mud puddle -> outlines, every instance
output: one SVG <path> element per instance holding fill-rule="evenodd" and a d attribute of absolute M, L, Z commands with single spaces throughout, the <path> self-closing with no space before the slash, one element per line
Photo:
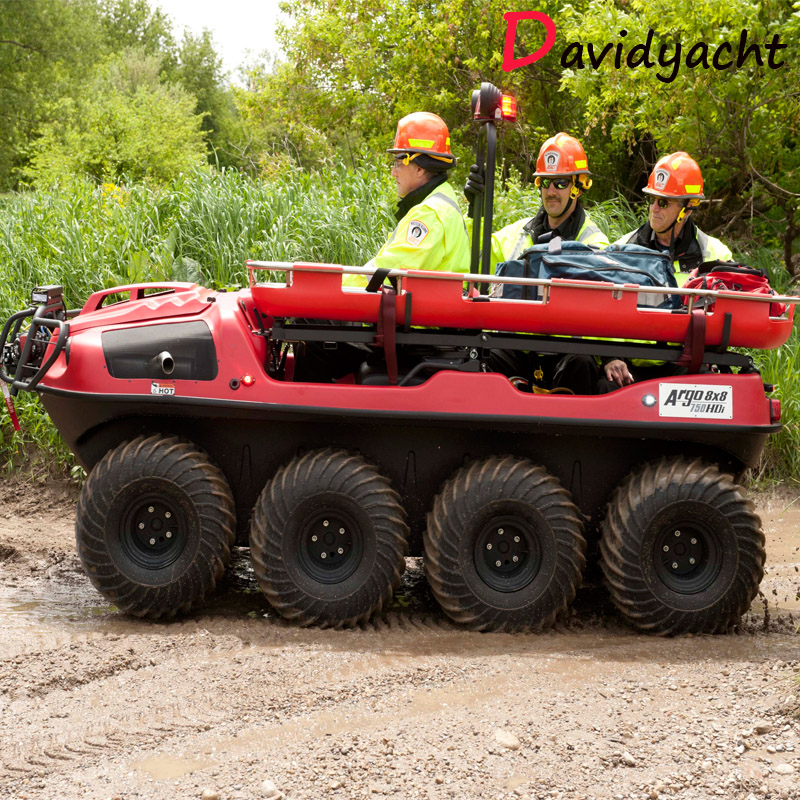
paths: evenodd
<path fill-rule="evenodd" d="M 116 612 L 115 607 L 104 602 L 101 596 L 89 585 L 83 587 L 54 585 L 23 587 L 6 586 L 0 583 L 0 627 L 6 632 L 30 632 L 32 628 L 51 629 L 56 628 L 62 630 L 66 624 L 74 629 L 93 628 Z"/>

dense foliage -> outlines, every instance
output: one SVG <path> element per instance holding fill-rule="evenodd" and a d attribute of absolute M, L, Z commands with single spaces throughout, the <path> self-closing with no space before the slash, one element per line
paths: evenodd
<path fill-rule="evenodd" d="M 422 107 L 439 113 L 450 125 L 456 155 L 469 160 L 474 141 L 466 98 L 485 79 L 518 96 L 521 116 L 503 142 L 504 166 L 528 181 L 540 142 L 558 130 L 566 130 L 584 141 L 595 178 L 595 196 L 611 198 L 618 192 L 633 200 L 659 155 L 681 149 L 691 152 L 703 166 L 710 205 L 706 217 L 710 233 L 781 246 L 785 266 L 795 276 L 800 275 L 798 240 L 800 233 L 800 61 L 797 45 L 800 28 L 800 3 L 783 0 L 704 0 L 685 7 L 663 0 L 577 0 L 567 5 L 544 0 L 535 7 L 553 18 L 559 28 L 555 47 L 540 61 L 505 73 L 502 68 L 507 12 L 531 8 L 529 3 L 412 0 L 402 4 L 381 0 L 292 0 L 283 5 L 290 19 L 281 32 L 286 59 L 274 69 L 256 71 L 240 108 L 247 119 L 257 121 L 267 139 L 280 130 L 285 142 L 296 142 L 298 161 L 308 167 L 319 163 L 332 152 L 356 164 L 362 143 L 376 151 L 387 146 L 397 117 Z M 635 43 L 645 43 L 650 38 L 654 58 L 663 44 L 671 55 L 682 45 L 681 68 L 628 68 L 624 57 Z M 517 26 L 515 54 L 519 57 L 536 51 L 544 39 L 544 27 L 530 20 Z M 714 69 L 712 54 L 724 42 L 730 43 L 734 62 L 725 70 Z M 742 32 L 747 31 L 747 45 L 759 44 L 761 67 L 753 53 L 738 67 L 736 61 Z M 583 67 L 562 55 L 571 43 L 583 46 Z M 782 46 L 771 68 L 765 47 L 777 35 Z M 608 46 L 610 53 L 595 70 L 588 57 L 589 45 L 597 55 Z M 702 46 L 692 57 L 695 68 L 686 67 L 686 58 L 696 43 Z M 615 66 L 616 45 L 622 46 L 621 69 Z"/>
<path fill-rule="evenodd" d="M 27 182 L 47 183 L 68 175 L 88 175 L 97 179 L 117 178 L 122 174 L 168 180 L 202 159 L 223 164 L 238 162 L 229 143 L 239 135 L 241 124 L 209 33 L 185 34 L 180 44 L 175 42 L 169 17 L 143 0 L 28 0 L 0 4 L 0 192 Z"/>

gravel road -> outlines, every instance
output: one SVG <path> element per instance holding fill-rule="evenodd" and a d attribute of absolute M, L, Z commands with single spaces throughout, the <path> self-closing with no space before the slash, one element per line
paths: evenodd
<path fill-rule="evenodd" d="M 74 489 L 11 484 L 0 507 L 0 798 L 99 800 L 146 798 L 213 800 L 389 798 L 407 799 L 542 798 L 549 800 L 766 799 L 800 800 L 800 573 L 800 498 L 786 492 L 756 497 L 767 537 L 768 567 L 761 594 L 737 631 L 731 635 L 665 639 L 637 634 L 618 620 L 599 584 L 580 590 L 572 617 L 554 630 L 540 635 L 474 634 L 457 629 L 437 610 L 424 583 L 420 561 L 412 558 L 395 606 L 373 623 L 351 631 L 300 630 L 277 620 L 258 591 L 242 549 L 212 602 L 191 618 L 165 623 L 143 622 L 115 614 L 82 575 L 74 545 Z"/>

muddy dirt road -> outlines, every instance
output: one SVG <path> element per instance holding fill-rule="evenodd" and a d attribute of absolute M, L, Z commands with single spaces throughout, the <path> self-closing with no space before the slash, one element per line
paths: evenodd
<path fill-rule="evenodd" d="M 554 800 L 651 798 L 800 799 L 800 636 L 795 631 L 800 618 L 800 501 L 787 494 L 757 498 L 767 536 L 768 568 L 762 591 L 738 633 L 722 637 L 662 639 L 636 634 L 619 622 L 600 587 L 582 589 L 571 620 L 544 635 L 471 634 L 454 628 L 436 609 L 421 578 L 421 565 L 413 559 L 396 606 L 364 629 L 343 632 L 296 629 L 276 619 L 258 592 L 242 549 L 215 599 L 194 617 L 161 625 L 115 615 L 82 575 L 73 541 L 74 491 L 10 487 L 0 508 L 0 798 L 100 800 L 146 798 L 309 798 L 545 798 Z"/>

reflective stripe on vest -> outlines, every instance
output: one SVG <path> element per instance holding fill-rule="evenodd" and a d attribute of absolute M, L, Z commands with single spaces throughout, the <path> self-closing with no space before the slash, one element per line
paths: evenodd
<path fill-rule="evenodd" d="M 453 208 L 458 214 L 461 219 L 465 234 L 469 235 L 467 227 L 463 217 L 462 212 L 457 202 L 440 191 L 434 191 L 426 200 L 430 200 L 436 197 L 441 199 Z"/>
<path fill-rule="evenodd" d="M 522 252 L 535 244 L 532 237 L 525 227 L 533 218 L 532 217 L 522 221 L 522 228 L 515 245 L 510 254 L 506 260 L 513 260 L 518 259 Z M 604 236 L 601 230 L 593 223 L 592 223 L 587 215 L 583 225 L 577 235 L 575 241 L 580 242 L 584 242 L 596 235 Z"/>
<path fill-rule="evenodd" d="M 698 228 L 695 229 L 697 234 L 696 239 L 701 250 L 704 262 L 710 260 L 709 236 L 703 232 Z"/>
<path fill-rule="evenodd" d="M 587 214 L 587 216 L 583 226 L 576 237 L 576 242 L 583 242 L 587 241 L 592 237 L 598 234 L 605 236 L 600 229 L 600 228 L 590 221 Z"/>
<path fill-rule="evenodd" d="M 522 252 L 533 245 L 533 241 L 532 237 L 525 227 L 533 218 L 533 217 L 523 220 L 520 234 L 516 243 L 512 251 L 507 260 L 514 260 L 518 259 Z"/>
<path fill-rule="evenodd" d="M 464 221 L 461 210 L 456 201 L 449 197 L 441 191 L 434 191 L 419 204 L 422 205 L 428 204 L 433 198 L 437 198 L 449 205 L 457 212 L 462 221 L 464 231 L 468 236 L 468 230 Z M 381 249 L 392 243 L 400 227 L 399 222 L 384 244 Z"/>

